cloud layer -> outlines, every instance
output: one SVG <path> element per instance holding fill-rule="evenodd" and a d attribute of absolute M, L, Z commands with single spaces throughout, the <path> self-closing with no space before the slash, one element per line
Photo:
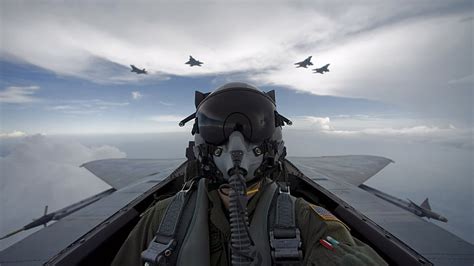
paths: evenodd
<path fill-rule="evenodd" d="M 289 2 L 261 3 L 250 6 L 244 2 L 235 2 L 231 5 L 214 2 L 195 3 L 185 2 L 170 3 L 150 2 L 133 3 L 118 1 L 113 4 L 73 3 L 28 3 L 27 9 L 22 2 L 11 1 L 2 4 L 5 10 L 2 29 L 3 43 L 1 48 L 3 53 L 62 75 L 70 75 L 103 82 L 127 82 L 137 80 L 160 78 L 170 75 L 187 76 L 216 74 L 250 81 L 260 84 L 285 86 L 296 90 L 319 94 L 372 99 L 396 104 L 419 112 L 453 116 L 468 121 L 472 94 L 472 41 L 473 31 L 468 8 L 472 4 L 468 1 L 425 1 L 397 3 L 373 1 L 348 5 L 342 2 L 329 3 L 316 1 L 303 4 Z M 315 67 L 331 62 L 330 73 L 313 75 L 308 69 L 295 69 L 293 63 L 303 59 L 312 54 Z M 132 63 L 147 68 L 151 74 L 138 76 L 129 72 L 128 65 Z M 190 54 L 206 63 L 203 68 L 190 68 L 184 64 Z"/>
<path fill-rule="evenodd" d="M 9 132 L 11 133 L 6 133 L 0 132 L 0 139 L 5 138 L 16 138 L 23 137 L 27 135 L 25 132 L 14 130 L 16 131 Z"/>
<path fill-rule="evenodd" d="M 2 177 L 0 181 L 0 235 L 4 235 L 28 223 L 33 219 L 41 216 L 44 206 L 48 205 L 51 212 L 109 188 L 106 184 L 83 168 L 78 167 L 83 163 L 93 160 L 108 158 L 120 158 L 125 157 L 125 153 L 114 147 L 104 145 L 92 147 L 86 146 L 72 139 L 57 139 L 41 135 L 26 136 L 12 144 L 0 159 L 0 169 L 2 169 Z M 0 250 L 31 233 L 29 232 L 0 241 Z"/>
<path fill-rule="evenodd" d="M 356 140 L 362 137 L 380 137 L 390 139 L 396 139 L 405 141 L 426 142 L 436 144 L 447 145 L 458 148 L 470 150 L 474 150 L 474 142 L 472 138 L 473 132 L 471 128 L 457 128 L 451 124 L 443 126 L 434 125 L 418 124 L 421 122 L 411 119 L 381 118 L 366 116 L 348 116 L 336 117 L 332 119 L 328 117 L 301 116 L 292 118 L 293 126 L 285 130 L 294 131 L 304 131 L 311 132 L 315 134 L 324 134 L 329 135 L 343 139 L 348 138 Z"/>
<path fill-rule="evenodd" d="M 34 95 L 40 88 L 37 86 L 26 86 L 22 87 L 18 86 L 10 86 L 8 87 L 2 91 L 0 91 L 0 102 L 3 103 L 21 104 L 26 103 L 35 102 L 39 100 Z"/>
<path fill-rule="evenodd" d="M 92 99 L 90 100 L 78 100 L 60 101 L 55 103 L 55 105 L 49 106 L 45 108 L 49 110 L 55 111 L 67 114 L 80 115 L 97 114 L 111 109 L 123 107 L 129 105 L 129 102 L 114 102 L 106 101 L 98 99 Z"/>

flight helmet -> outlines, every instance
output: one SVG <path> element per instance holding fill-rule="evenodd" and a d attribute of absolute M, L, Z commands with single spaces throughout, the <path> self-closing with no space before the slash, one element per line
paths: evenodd
<path fill-rule="evenodd" d="M 272 171 L 279 167 L 286 154 L 281 128 L 286 124 L 292 123 L 276 111 L 275 96 L 275 91 L 264 92 L 252 85 L 240 82 L 232 82 L 219 87 L 211 93 L 204 93 L 196 91 L 195 98 L 196 112 L 181 122 L 180 125 L 194 118 L 194 124 L 192 132 L 195 141 L 193 150 L 195 158 L 200 162 L 201 169 L 205 175 L 222 182 L 228 181 L 236 161 L 235 152 L 239 151 L 241 155 L 239 159 L 239 167 L 242 171 L 246 181 L 251 181 L 260 176 L 264 176 L 268 171 Z"/>

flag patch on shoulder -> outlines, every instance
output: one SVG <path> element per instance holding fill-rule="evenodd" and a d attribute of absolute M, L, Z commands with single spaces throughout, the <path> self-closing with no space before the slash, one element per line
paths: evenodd
<path fill-rule="evenodd" d="M 324 220 L 335 220 L 339 221 L 340 220 L 336 217 L 330 212 L 324 208 L 323 207 L 311 204 L 312 209 Z"/>
<path fill-rule="evenodd" d="M 324 208 L 323 207 L 311 204 L 310 203 L 311 208 L 315 211 L 315 213 L 325 221 L 333 221 L 338 222 L 345 226 L 348 230 L 350 230 L 348 226 L 346 225 L 330 212 Z"/>

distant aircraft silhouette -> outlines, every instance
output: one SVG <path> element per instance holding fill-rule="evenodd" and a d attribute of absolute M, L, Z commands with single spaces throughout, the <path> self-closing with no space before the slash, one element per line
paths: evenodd
<path fill-rule="evenodd" d="M 313 63 L 311 63 L 311 60 L 312 56 L 310 56 L 304 60 L 300 62 L 295 63 L 295 65 L 298 65 L 297 68 L 301 67 L 306 68 L 308 67 L 306 66 L 313 65 Z"/>
<path fill-rule="evenodd" d="M 329 72 L 328 66 L 331 64 L 327 64 L 324 66 L 319 68 L 313 69 L 314 73 L 317 73 L 324 74 L 324 72 Z"/>
<path fill-rule="evenodd" d="M 189 60 L 184 64 L 189 64 L 190 66 L 191 67 L 196 66 L 200 66 L 204 63 L 202 62 L 201 62 L 195 59 L 191 56 L 189 56 Z"/>
<path fill-rule="evenodd" d="M 147 71 L 144 69 L 146 68 L 140 69 L 133 65 L 130 65 L 131 69 L 132 67 L 131 72 L 134 72 L 138 74 L 147 74 Z"/>

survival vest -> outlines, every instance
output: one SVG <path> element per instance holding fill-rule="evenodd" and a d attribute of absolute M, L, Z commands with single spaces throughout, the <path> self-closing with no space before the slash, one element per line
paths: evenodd
<path fill-rule="evenodd" d="M 162 219 L 159 227 L 154 237 L 146 250 L 142 252 L 142 258 L 146 265 L 199 265 L 206 266 L 210 264 L 208 215 L 208 202 L 206 180 L 203 178 L 198 181 L 197 188 L 194 182 L 185 185 L 183 189 L 177 193 L 170 203 Z M 302 254 L 300 232 L 296 225 L 295 212 L 295 198 L 290 195 L 289 187 L 283 183 L 266 183 L 258 202 L 249 228 L 250 235 L 254 242 L 255 249 L 260 253 L 250 265 L 300 265 L 302 261 Z"/>

